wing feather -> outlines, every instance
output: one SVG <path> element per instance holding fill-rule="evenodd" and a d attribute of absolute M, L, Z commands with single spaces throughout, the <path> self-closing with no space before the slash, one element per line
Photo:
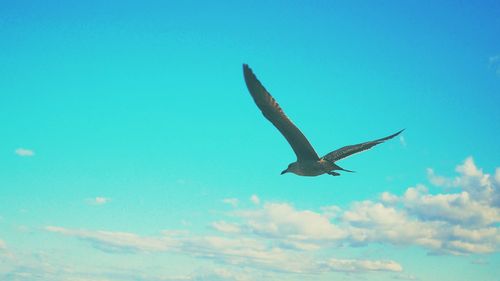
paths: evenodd
<path fill-rule="evenodd" d="M 349 156 L 353 154 L 361 152 L 369 149 L 376 145 L 377 145 L 400 134 L 405 129 L 389 136 L 379 139 L 358 144 L 346 146 L 329 153 L 322 158 L 328 161 L 333 162 L 340 160 Z"/>
<path fill-rule="evenodd" d="M 281 133 L 286 139 L 295 153 L 298 161 L 309 160 L 318 160 L 319 158 L 313 147 L 302 133 L 286 115 L 276 101 L 260 82 L 254 74 L 250 67 L 244 63 L 243 68 L 244 76 L 247 87 L 254 101 L 263 114 Z"/>

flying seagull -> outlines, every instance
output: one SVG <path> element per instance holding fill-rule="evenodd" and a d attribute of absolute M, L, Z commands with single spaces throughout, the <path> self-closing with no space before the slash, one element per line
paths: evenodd
<path fill-rule="evenodd" d="M 280 173 L 283 174 L 291 172 L 301 176 L 317 176 L 325 173 L 334 176 L 341 175 L 334 170 L 339 170 L 349 172 L 354 172 L 342 168 L 334 163 L 337 161 L 343 159 L 351 155 L 368 149 L 400 134 L 404 129 L 396 133 L 386 137 L 375 140 L 357 144 L 345 146 L 341 148 L 331 152 L 320 158 L 308 140 L 286 115 L 277 102 L 259 81 L 251 69 L 247 64 L 243 64 L 243 68 L 244 78 L 248 89 L 257 106 L 261 110 L 263 115 L 277 128 L 286 139 L 292 148 L 296 155 L 297 161 L 288 165 L 288 168 Z"/>

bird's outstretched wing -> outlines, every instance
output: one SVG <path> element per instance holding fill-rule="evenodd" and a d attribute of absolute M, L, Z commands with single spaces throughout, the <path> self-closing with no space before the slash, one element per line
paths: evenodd
<path fill-rule="evenodd" d="M 251 70 L 248 65 L 244 64 L 243 66 L 244 78 L 248 89 L 256 104 L 262 112 L 262 113 L 281 133 L 286 139 L 291 146 L 295 153 L 298 161 L 309 160 L 318 160 L 319 158 L 317 154 L 307 139 L 302 133 L 285 114 L 277 102 L 263 86 Z"/>
<path fill-rule="evenodd" d="M 405 129 L 389 136 L 379 139 L 371 141 L 353 145 L 346 146 L 329 153 L 321 158 L 331 162 L 334 162 L 347 157 L 353 154 L 367 150 L 378 144 L 379 144 L 400 134 Z"/>

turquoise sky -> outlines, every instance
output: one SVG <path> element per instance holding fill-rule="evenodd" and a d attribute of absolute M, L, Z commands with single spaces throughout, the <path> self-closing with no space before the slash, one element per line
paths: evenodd
<path fill-rule="evenodd" d="M 494 1 L 215 1 L 4 1 L 0 8 L 0 280 L 110 281 L 121 280 L 167 281 L 338 280 L 437 280 L 441 281 L 498 280 L 500 259 L 500 3 Z M 290 117 L 299 126 L 320 155 L 349 144 L 376 139 L 406 128 L 402 136 L 338 163 L 342 167 L 357 171 L 340 176 L 300 177 L 291 174 L 279 175 L 296 158 L 283 137 L 260 113 L 248 93 L 242 75 L 242 64 L 247 62 Z"/>

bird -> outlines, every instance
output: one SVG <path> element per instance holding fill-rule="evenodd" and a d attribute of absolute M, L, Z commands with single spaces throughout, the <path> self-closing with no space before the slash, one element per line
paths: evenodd
<path fill-rule="evenodd" d="M 293 173 L 300 176 L 318 176 L 324 174 L 335 176 L 341 176 L 337 171 L 354 172 L 354 171 L 345 169 L 334 163 L 349 156 L 369 149 L 377 145 L 395 137 L 405 130 L 405 128 L 389 136 L 374 140 L 352 145 L 345 146 L 331 152 L 320 158 L 309 141 L 293 122 L 288 117 L 271 94 L 267 91 L 247 64 L 243 64 L 243 69 L 244 79 L 249 92 L 257 106 L 265 117 L 276 127 L 289 143 L 297 158 L 295 162 L 290 163 L 286 169 L 281 172 L 281 175 L 288 173 Z"/>

